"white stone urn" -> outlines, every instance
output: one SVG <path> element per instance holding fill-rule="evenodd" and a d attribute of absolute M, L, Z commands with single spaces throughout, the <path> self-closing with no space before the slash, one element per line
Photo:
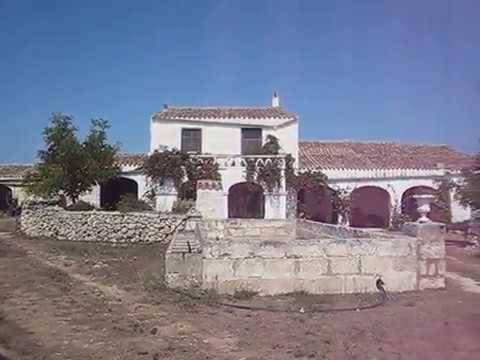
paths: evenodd
<path fill-rule="evenodd" d="M 430 194 L 424 194 L 420 195 L 413 195 L 413 198 L 416 200 L 417 208 L 418 213 L 419 211 L 420 217 L 417 221 L 418 223 L 422 223 L 431 222 L 431 221 L 427 216 L 431 209 L 430 205 L 433 201 L 435 197 L 434 195 Z"/>

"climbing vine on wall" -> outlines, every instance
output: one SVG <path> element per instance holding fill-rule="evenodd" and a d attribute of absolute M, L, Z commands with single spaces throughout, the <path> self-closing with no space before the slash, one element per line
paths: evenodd
<path fill-rule="evenodd" d="M 436 198 L 433 203 L 446 215 L 444 221 L 449 222 L 451 221 L 451 213 L 450 198 L 450 194 L 451 190 L 455 188 L 455 184 L 450 178 L 448 174 L 437 181 Z"/>
<path fill-rule="evenodd" d="M 326 188 L 326 175 L 319 171 L 306 171 L 297 174 L 294 167 L 295 159 L 291 154 L 287 154 L 284 159 L 273 157 L 280 154 L 281 148 L 278 138 L 272 135 L 268 135 L 261 151 L 261 155 L 272 155 L 272 158 L 264 161 L 258 161 L 255 159 L 247 159 L 246 164 L 246 176 L 247 182 L 254 182 L 258 183 L 271 192 L 277 190 L 281 187 L 282 179 L 285 176 L 287 190 L 294 191 L 298 191 L 301 189 L 311 189 L 321 187 Z"/>
<path fill-rule="evenodd" d="M 167 179 L 171 179 L 175 188 L 179 194 L 180 199 L 189 198 L 195 198 L 197 181 L 205 179 L 212 180 L 220 180 L 220 175 L 218 169 L 218 165 L 213 158 L 198 158 L 187 153 L 176 149 L 168 149 L 163 151 L 156 151 L 146 158 L 143 165 L 143 172 L 156 183 L 163 184 Z"/>
<path fill-rule="evenodd" d="M 283 175 L 283 159 L 274 157 L 279 154 L 281 148 L 278 139 L 272 135 L 268 135 L 266 141 L 262 147 L 260 155 L 272 155 L 271 158 L 261 160 L 253 158 L 246 158 L 246 178 L 247 182 L 251 183 L 255 182 L 263 186 L 267 191 L 271 192 L 280 189 Z"/>

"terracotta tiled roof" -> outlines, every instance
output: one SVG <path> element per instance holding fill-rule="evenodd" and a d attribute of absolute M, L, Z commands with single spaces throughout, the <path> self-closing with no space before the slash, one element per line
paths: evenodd
<path fill-rule="evenodd" d="M 8 179 L 13 178 L 20 178 L 26 175 L 26 174 L 35 167 L 31 164 L 0 164 L 0 178 L 4 178 Z M 116 156 L 116 161 L 121 165 L 130 166 L 138 166 L 142 165 L 146 154 L 131 154 L 121 153 Z"/>
<path fill-rule="evenodd" d="M 443 167 L 454 170 L 468 166 L 472 160 L 472 156 L 457 151 L 445 145 L 434 145 L 404 144 L 384 142 L 326 141 L 304 141 L 299 143 L 299 160 L 301 168 L 312 169 L 435 169 Z"/>
<path fill-rule="evenodd" d="M 143 153 L 133 154 L 124 153 L 120 153 L 116 155 L 116 160 L 118 164 L 123 165 L 139 166 L 142 165 L 144 160 L 146 156 L 147 155 Z"/>
<path fill-rule="evenodd" d="M 33 168 L 33 165 L 29 164 L 0 164 L 0 178 L 20 178 L 24 176 L 25 174 Z"/>
<path fill-rule="evenodd" d="M 280 107 L 169 107 L 153 115 L 153 120 L 187 121 L 235 124 L 257 126 L 265 126 L 272 127 L 279 126 L 283 124 L 297 119 L 296 115 L 285 110 Z"/>

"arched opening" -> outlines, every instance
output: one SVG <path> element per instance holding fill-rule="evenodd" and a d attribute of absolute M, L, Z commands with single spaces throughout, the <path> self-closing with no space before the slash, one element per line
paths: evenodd
<path fill-rule="evenodd" d="M 131 195 L 138 199 L 138 184 L 133 180 L 121 177 L 120 177 L 109 180 L 101 185 L 100 196 L 100 204 L 102 208 L 111 210 L 116 209 L 117 205 L 123 195 Z"/>
<path fill-rule="evenodd" d="M 297 206 L 298 216 L 304 218 L 315 221 L 334 224 L 338 223 L 338 215 L 335 210 L 333 201 L 335 192 L 332 188 L 318 187 L 311 189 L 300 189 L 297 194 Z"/>
<path fill-rule="evenodd" d="M 263 189 L 259 184 L 245 182 L 243 183 L 238 183 L 230 187 L 228 194 L 228 218 L 264 218 L 265 210 L 265 203 Z"/>
<path fill-rule="evenodd" d="M 8 210 L 12 201 L 12 191 L 9 187 L 0 184 L 0 211 L 4 211 Z"/>
<path fill-rule="evenodd" d="M 427 217 L 433 221 L 446 223 L 450 221 L 449 200 L 443 201 L 439 201 L 437 192 L 434 188 L 427 186 L 417 186 L 408 189 L 403 193 L 401 203 L 401 210 L 402 214 L 407 215 L 412 221 L 416 221 L 420 216 L 417 210 L 418 206 L 414 195 L 434 195 L 435 197 L 430 206 L 431 210 Z"/>
<path fill-rule="evenodd" d="M 390 221 L 390 196 L 388 192 L 381 188 L 373 186 L 366 186 L 355 189 L 352 193 L 350 199 L 350 225 L 354 227 L 369 228 L 367 227 L 378 228 L 388 228 Z"/>

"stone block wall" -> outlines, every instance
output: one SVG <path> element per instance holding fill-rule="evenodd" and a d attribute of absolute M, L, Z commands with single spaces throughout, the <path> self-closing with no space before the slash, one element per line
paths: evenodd
<path fill-rule="evenodd" d="M 167 267 L 167 279 L 171 278 L 170 285 L 183 287 L 193 283 L 206 289 L 215 289 L 219 292 L 231 294 L 242 289 L 255 291 L 263 295 L 272 295 L 297 291 L 305 291 L 316 294 L 338 294 L 376 292 L 376 279 L 381 278 L 385 282 L 387 291 L 408 291 L 444 287 L 444 244 L 441 230 L 434 226 L 421 228 L 412 236 L 397 233 L 361 231 L 340 227 L 336 236 L 334 226 L 304 222 L 241 219 L 231 220 L 210 220 L 198 221 L 195 254 L 187 254 L 184 249 L 167 255 L 173 258 Z M 175 239 L 169 248 L 182 249 L 181 245 L 174 245 Z M 300 238 L 296 234 L 303 231 L 309 236 Z M 190 278 L 186 275 L 189 271 L 195 275 Z M 195 257 L 194 262 L 189 263 L 191 257 Z"/>
<path fill-rule="evenodd" d="M 259 242 L 243 242 L 233 241 L 217 243 L 211 243 L 204 248 L 203 257 L 203 287 L 215 289 L 221 293 L 233 293 L 237 289 L 246 289 L 258 292 L 263 295 L 270 295 L 300 291 L 305 291 L 316 294 L 329 293 L 361 293 L 377 291 L 375 286 L 377 278 L 382 277 L 390 291 L 416 290 L 417 279 L 416 239 L 402 238 L 392 239 L 367 239 L 363 240 L 353 239 L 320 239 L 283 241 L 267 240 Z"/>
<path fill-rule="evenodd" d="M 326 237 L 353 238 L 364 238 L 373 236 L 372 232 L 351 228 L 346 226 L 336 225 L 301 219 L 297 220 L 297 236 L 303 238 L 308 238 L 322 236 Z"/>
<path fill-rule="evenodd" d="M 408 235 L 416 238 L 418 242 L 417 244 L 418 262 L 418 290 L 445 288 L 445 278 L 446 266 L 445 257 L 446 253 L 445 246 L 445 238 L 446 230 L 445 225 L 437 223 L 408 223 L 403 226 L 403 232 Z"/>
<path fill-rule="evenodd" d="M 20 223 L 20 230 L 27 235 L 35 237 L 42 236 L 55 238 L 59 240 L 122 243 L 140 243 L 167 242 L 171 240 L 173 234 L 177 231 L 184 228 L 188 220 L 188 216 L 176 216 L 150 212 L 127 213 L 104 211 L 66 211 L 59 207 L 32 206 L 23 208 Z"/>
<path fill-rule="evenodd" d="M 275 219 L 226 219 L 222 220 L 205 220 L 201 222 L 201 230 L 206 240 L 221 240 L 228 239 L 228 241 L 257 241 L 257 239 L 291 239 L 295 238 L 296 230 L 295 222 L 291 221 Z"/>

